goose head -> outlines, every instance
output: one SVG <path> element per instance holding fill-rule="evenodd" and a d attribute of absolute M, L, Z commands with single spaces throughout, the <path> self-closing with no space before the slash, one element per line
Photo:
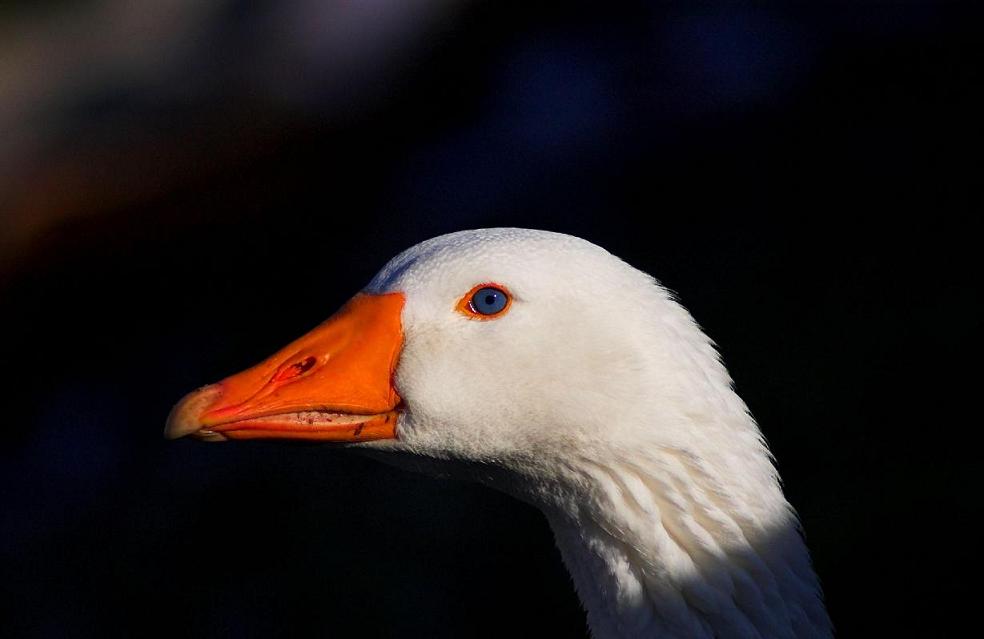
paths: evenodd
<path fill-rule="evenodd" d="M 824 636 L 829 627 L 793 512 L 784 499 L 767 448 L 712 345 L 687 312 L 656 280 L 585 240 L 561 234 L 520 229 L 484 229 L 441 236 L 414 246 L 391 260 L 359 294 L 329 320 L 258 365 L 186 396 L 173 409 L 164 433 L 171 438 L 189 435 L 205 441 L 264 438 L 334 441 L 404 466 L 474 478 L 537 505 L 547 516 L 597 636 L 634 636 L 656 631 L 715 637 L 724 626 L 735 636 Z"/>

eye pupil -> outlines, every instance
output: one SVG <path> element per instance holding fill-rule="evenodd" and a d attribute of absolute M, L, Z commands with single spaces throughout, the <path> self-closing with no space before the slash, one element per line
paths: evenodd
<path fill-rule="evenodd" d="M 499 289 L 492 287 L 485 287 L 475 292 L 471 299 L 471 305 L 474 311 L 483 315 L 493 315 L 502 311 L 506 306 L 508 302 L 508 298 L 505 292 Z"/>

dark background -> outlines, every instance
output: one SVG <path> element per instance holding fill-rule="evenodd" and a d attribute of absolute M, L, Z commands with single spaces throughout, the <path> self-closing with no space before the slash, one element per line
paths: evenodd
<path fill-rule="evenodd" d="M 970 215 L 980 213 L 980 21 L 957 3 L 566 3 L 554 6 L 496 2 L 221 2 L 0 3 L 0 360 L 3 376 L 3 445 L 0 459 L 0 636 L 15 637 L 535 636 L 584 636 L 585 621 L 544 519 L 531 508 L 479 486 L 415 476 L 343 451 L 275 443 L 208 445 L 160 438 L 168 408 L 186 391 L 248 366 L 327 317 L 399 250 L 434 235 L 469 227 L 519 226 L 573 233 L 603 246 L 673 288 L 721 349 L 738 387 L 772 445 L 789 499 L 799 511 L 839 636 L 945 636 L 979 603 L 979 483 L 980 418 L 968 410 L 981 376 L 960 369 L 977 342 L 979 289 L 971 274 L 980 254 Z"/>

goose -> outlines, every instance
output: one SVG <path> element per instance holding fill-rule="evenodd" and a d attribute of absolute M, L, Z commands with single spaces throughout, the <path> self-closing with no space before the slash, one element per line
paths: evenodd
<path fill-rule="evenodd" d="M 536 506 L 545 514 L 585 611 L 592 636 L 599 638 L 831 638 L 832 628 L 795 512 L 784 496 L 773 460 L 757 424 L 738 395 L 714 345 L 674 296 L 653 278 L 586 240 L 553 232 L 507 228 L 457 232 L 420 243 L 394 258 L 334 316 L 258 365 L 187 394 L 170 412 L 165 437 L 191 436 L 209 442 L 269 438 L 339 442 L 401 467 L 477 480 Z"/>

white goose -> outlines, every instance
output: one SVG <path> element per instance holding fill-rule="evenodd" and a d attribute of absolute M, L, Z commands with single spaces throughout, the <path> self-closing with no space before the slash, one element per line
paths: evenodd
<path fill-rule="evenodd" d="M 256 367 L 190 394 L 173 409 L 165 433 L 171 438 L 190 434 L 211 441 L 265 437 L 343 441 L 369 450 L 395 463 L 471 477 L 533 503 L 545 513 L 584 606 L 594 637 L 831 637 L 832 630 L 793 509 L 784 498 L 768 449 L 711 343 L 684 308 L 652 278 L 585 240 L 560 234 L 520 229 L 492 229 L 453 233 L 421 243 L 390 261 L 364 290 L 332 318 Z"/>

